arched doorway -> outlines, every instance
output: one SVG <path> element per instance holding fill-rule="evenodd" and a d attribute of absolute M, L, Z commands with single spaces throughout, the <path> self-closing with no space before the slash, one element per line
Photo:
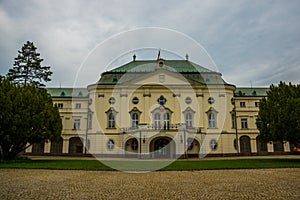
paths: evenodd
<path fill-rule="evenodd" d="M 240 139 L 240 153 L 243 155 L 251 155 L 251 151 L 250 138 L 249 136 L 241 136 Z"/>
<path fill-rule="evenodd" d="M 32 146 L 32 153 L 35 154 L 43 154 L 44 152 L 44 143 L 34 143 Z"/>
<path fill-rule="evenodd" d="M 51 144 L 50 150 L 51 154 L 62 154 L 63 140 L 61 137 L 58 141 L 52 141 Z"/>
<path fill-rule="evenodd" d="M 83 144 L 80 138 L 81 137 L 73 137 L 69 139 L 69 154 L 83 154 Z"/>
<path fill-rule="evenodd" d="M 266 155 L 268 153 L 267 142 L 261 141 L 259 138 L 259 136 L 256 137 L 257 151 L 258 155 Z"/>
<path fill-rule="evenodd" d="M 278 154 L 282 154 L 284 151 L 283 143 L 279 141 L 275 141 L 274 143 L 273 141 L 273 145 L 274 153 Z"/>
<path fill-rule="evenodd" d="M 172 158 L 175 154 L 175 146 L 174 142 L 171 138 L 167 137 L 160 137 L 153 139 L 150 143 L 150 149 L 151 157 L 154 158 Z"/>
<path fill-rule="evenodd" d="M 189 158 L 192 157 L 197 157 L 198 159 L 200 148 L 200 144 L 196 139 L 192 138 L 188 138 L 187 141 L 188 146 L 187 149 L 188 156 Z"/>
<path fill-rule="evenodd" d="M 132 139 L 127 140 L 125 144 L 125 149 L 126 155 L 138 155 L 139 145 L 138 140 L 135 138 L 130 138 Z"/>

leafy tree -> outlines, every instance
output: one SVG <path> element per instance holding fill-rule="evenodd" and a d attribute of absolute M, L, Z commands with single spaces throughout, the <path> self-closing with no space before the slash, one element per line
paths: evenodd
<path fill-rule="evenodd" d="M 259 136 L 261 140 L 269 142 L 270 141 L 288 141 L 292 145 L 300 145 L 300 85 L 292 85 L 291 83 L 287 84 L 281 81 L 278 86 L 271 85 L 270 89 L 267 93 L 267 98 L 263 98 L 260 102 L 258 117 L 256 121 L 257 127 L 260 132 Z"/>
<path fill-rule="evenodd" d="M 0 154 L 0 158 L 5 159 L 13 159 L 21 152 L 34 143 L 40 143 L 48 140 L 55 141 L 61 136 L 62 125 L 58 109 L 57 107 L 53 105 L 51 97 L 45 89 L 29 85 L 24 86 L 20 86 L 3 79 L 4 80 L 0 80 Z"/>
<path fill-rule="evenodd" d="M 33 85 L 37 87 L 41 87 L 46 86 L 41 82 L 44 81 L 46 82 L 51 80 L 50 77 L 53 74 L 50 70 L 50 66 L 41 66 L 41 62 L 44 60 L 40 58 L 40 54 L 35 50 L 38 49 L 34 46 L 33 42 L 27 41 L 23 46 L 21 50 L 22 51 L 18 51 L 18 55 L 15 59 L 14 66 L 11 70 L 10 68 L 7 74 L 7 78 L 14 83 L 21 85 Z"/>

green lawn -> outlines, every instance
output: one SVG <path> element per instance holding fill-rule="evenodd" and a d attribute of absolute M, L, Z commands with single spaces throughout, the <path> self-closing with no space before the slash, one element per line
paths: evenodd
<path fill-rule="evenodd" d="M 104 161 L 107 165 L 112 166 L 118 166 L 116 167 L 118 170 L 129 171 L 147 171 L 155 169 L 162 171 L 173 171 L 196 170 L 205 170 L 228 169 L 252 169 L 275 168 L 300 168 L 300 159 L 266 158 L 261 158 L 255 159 L 240 159 L 218 160 L 178 160 L 169 164 L 169 161 L 156 160 L 152 161 L 144 160 L 124 160 L 120 161 L 114 160 L 108 161 Z M 0 168 L 9 168 L 32 169 L 53 169 L 64 170 L 68 169 L 75 170 L 91 170 L 110 171 L 115 170 L 96 160 L 16 160 L 14 161 L 0 161 Z M 161 169 L 159 166 L 166 166 Z"/>

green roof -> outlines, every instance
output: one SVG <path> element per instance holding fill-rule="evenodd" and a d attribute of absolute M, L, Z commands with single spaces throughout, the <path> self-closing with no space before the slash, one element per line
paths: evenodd
<path fill-rule="evenodd" d="M 192 82 L 196 82 L 202 84 L 227 84 L 222 78 L 220 73 L 210 70 L 192 62 L 187 60 L 166 60 L 160 59 L 162 60 L 138 60 L 140 61 L 135 60 L 123 65 L 119 67 L 106 72 L 102 73 L 100 80 L 99 79 L 98 84 L 104 85 L 106 84 L 111 85 L 123 83 L 134 79 L 159 69 L 158 64 L 159 62 L 163 62 L 163 69 L 165 69 L 172 72 L 176 72 L 181 73 L 184 77 Z"/>
<path fill-rule="evenodd" d="M 205 72 L 213 72 L 213 71 L 203 67 L 190 61 L 186 60 L 163 60 L 165 65 L 168 70 L 176 72 L 194 72 L 198 73 Z M 119 67 L 112 70 L 109 72 L 154 72 L 157 66 L 157 60 L 138 60 L 140 61 L 135 60 L 137 61 L 132 61 Z"/>
<path fill-rule="evenodd" d="M 46 88 L 48 93 L 52 96 L 50 97 L 63 97 L 61 98 L 68 97 L 75 97 L 77 98 L 82 97 L 86 97 L 88 96 L 88 92 L 86 88 Z"/>
<path fill-rule="evenodd" d="M 238 87 L 240 88 L 236 88 L 235 92 L 235 96 L 239 97 L 240 96 L 248 96 L 246 97 L 253 96 L 251 97 L 256 96 L 260 97 L 264 96 L 267 96 L 267 90 L 268 92 L 269 88 L 248 88 Z"/>

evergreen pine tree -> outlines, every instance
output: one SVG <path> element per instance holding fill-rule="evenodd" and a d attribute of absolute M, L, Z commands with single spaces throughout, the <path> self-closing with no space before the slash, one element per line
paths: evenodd
<path fill-rule="evenodd" d="M 18 51 L 18 55 L 15 59 L 14 66 L 11 70 L 10 68 L 7 74 L 7 78 L 13 83 L 20 85 L 32 85 L 36 87 L 41 87 L 46 86 L 41 82 L 44 81 L 46 82 L 51 80 L 50 77 L 53 74 L 50 70 L 50 66 L 41 66 L 42 58 L 40 58 L 40 54 L 35 50 L 38 49 L 34 46 L 33 42 L 28 41 L 23 45 L 22 50 Z"/>

